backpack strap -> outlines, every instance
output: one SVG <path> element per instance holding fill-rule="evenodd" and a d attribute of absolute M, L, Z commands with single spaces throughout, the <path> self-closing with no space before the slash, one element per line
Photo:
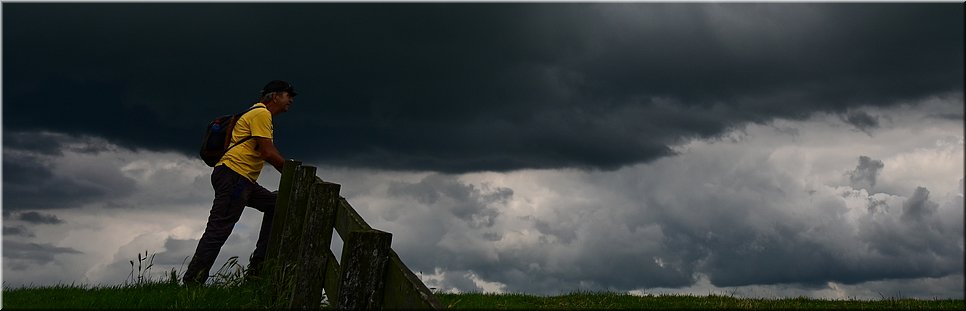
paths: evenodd
<path fill-rule="evenodd" d="M 238 142 L 230 146 L 225 150 L 225 154 L 227 154 L 229 150 L 230 150 L 236 146 L 240 145 L 250 139 L 254 137 L 254 136 L 249 135 Z M 265 106 L 254 106 L 243 112 L 238 116 L 239 119 L 246 113 L 258 108 L 262 108 L 269 109 Z M 234 129 L 233 127 L 232 132 Z M 228 134 L 231 135 L 231 133 Z"/>

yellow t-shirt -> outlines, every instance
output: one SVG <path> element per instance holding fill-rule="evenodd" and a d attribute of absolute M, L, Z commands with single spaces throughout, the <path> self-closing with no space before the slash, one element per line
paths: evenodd
<path fill-rule="evenodd" d="M 265 161 L 262 157 L 260 152 L 256 150 L 257 140 L 255 137 L 273 138 L 273 131 L 272 114 L 266 109 L 258 108 L 247 112 L 239 119 L 233 129 L 232 133 L 231 144 L 233 145 L 245 138 L 249 136 L 254 136 L 243 143 L 230 149 L 215 166 L 223 164 L 234 171 L 254 182 L 256 181 L 264 165 Z M 256 103 L 253 107 L 259 106 L 265 107 L 264 103 Z"/>

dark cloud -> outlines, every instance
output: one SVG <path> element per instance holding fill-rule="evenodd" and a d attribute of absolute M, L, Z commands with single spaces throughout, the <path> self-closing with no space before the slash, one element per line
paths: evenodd
<path fill-rule="evenodd" d="M 85 137 L 43 133 L 10 133 L 6 131 L 3 150 L 3 205 L 5 209 L 12 210 L 70 208 L 93 202 L 101 202 L 109 198 L 124 197 L 134 191 L 135 182 L 121 173 L 118 163 L 107 161 L 105 165 L 99 166 L 72 162 L 64 159 L 65 151 L 95 155 L 111 149 L 107 143 L 100 140 Z M 60 160 L 64 160 L 59 164 L 66 164 L 72 172 L 64 172 L 65 167 L 55 164 Z M 12 144 L 7 144 L 7 137 L 14 138 Z"/>
<path fill-rule="evenodd" d="M 879 160 L 874 160 L 867 156 L 860 156 L 858 166 L 853 170 L 848 173 L 852 188 L 857 189 L 867 189 L 870 193 L 876 183 L 876 179 L 880 172 L 884 167 L 884 163 Z"/>
<path fill-rule="evenodd" d="M 48 133 L 32 133 L 14 132 L 5 130 L 3 134 L 3 145 L 4 149 L 12 149 L 30 151 L 37 154 L 59 156 L 64 154 L 61 151 L 62 144 L 66 139 L 66 135 L 60 135 Z"/>
<path fill-rule="evenodd" d="M 118 151 L 117 147 L 102 139 L 80 135 L 70 135 L 58 133 L 42 132 L 26 132 L 4 131 L 3 135 L 4 143 L 4 149 L 14 149 L 22 152 L 24 151 L 43 156 L 63 156 L 63 151 L 68 150 L 72 152 L 79 153 L 92 154 L 96 155 L 108 151 Z"/>
<path fill-rule="evenodd" d="M 4 236 L 14 236 L 33 237 L 35 236 L 32 231 L 23 226 L 3 226 L 3 232 L 2 230 Z"/>
<path fill-rule="evenodd" d="M 929 117 L 934 118 L 948 120 L 952 120 L 961 121 L 965 119 L 964 114 L 960 112 L 961 113 L 945 113 L 929 115 Z"/>
<path fill-rule="evenodd" d="M 10 209 L 46 209 L 72 207 L 89 202 L 93 202 L 107 194 L 107 189 L 101 189 L 92 185 L 78 182 L 61 176 L 54 176 L 50 168 L 40 163 L 38 159 L 29 157 L 5 154 L 3 158 L 4 173 L 3 177 L 4 207 Z"/>
<path fill-rule="evenodd" d="M 904 199 L 900 206 L 893 206 L 894 211 L 885 213 L 886 217 L 879 214 L 859 219 L 859 237 L 875 255 L 902 261 L 900 265 L 884 263 L 879 260 L 869 260 L 864 268 L 877 270 L 880 275 L 896 278 L 929 277 L 942 277 L 954 272 L 962 273 L 962 263 L 963 251 L 955 241 L 961 241 L 963 233 L 963 219 L 962 201 L 941 207 L 929 199 L 929 190 L 923 187 L 917 187 L 912 196 Z"/>
<path fill-rule="evenodd" d="M 474 228 L 491 227 L 500 213 L 499 206 L 504 206 L 512 199 L 513 193 L 512 189 L 501 187 L 494 189 L 482 188 L 469 184 L 465 184 L 457 180 L 453 176 L 438 174 L 432 174 L 415 183 L 396 182 L 389 185 L 388 194 L 394 196 L 408 196 L 416 199 L 419 203 L 431 206 L 437 206 L 445 209 Z"/>
<path fill-rule="evenodd" d="M 859 111 L 848 112 L 844 117 L 846 122 L 854 126 L 859 130 L 864 132 L 868 134 L 873 130 L 879 127 L 879 122 L 877 118 L 867 113 Z"/>
<path fill-rule="evenodd" d="M 886 106 L 938 94 L 963 93 L 963 12 L 958 4 L 862 3 L 725 4 L 705 3 L 410 3 L 406 4 L 342 3 L 231 4 L 143 3 L 16 3 L 4 5 L 4 130 L 56 132 L 99 136 L 125 147 L 175 151 L 194 156 L 203 126 L 216 116 L 245 109 L 265 82 L 278 78 L 292 80 L 301 93 L 290 112 L 276 119 L 276 142 L 285 156 L 339 166 L 456 172 L 566 167 L 612 169 L 673 154 L 668 147 L 690 137 L 712 137 L 747 122 L 766 122 L 774 118 L 803 118 L 818 110 L 841 113 L 861 105 Z M 22 147 L 32 142 L 15 140 L 10 142 Z"/>
<path fill-rule="evenodd" d="M 59 218 L 55 215 L 36 212 L 31 211 L 29 212 L 24 212 L 19 214 L 18 219 L 29 223 L 38 224 L 61 224 L 65 222 Z"/>
<path fill-rule="evenodd" d="M 55 256 L 63 254 L 81 254 L 81 252 L 69 247 L 59 247 L 44 243 L 32 243 L 13 241 L 3 239 L 3 257 L 7 260 L 14 260 L 18 267 L 23 265 L 18 263 L 29 262 L 42 265 L 53 261 Z"/>
<path fill-rule="evenodd" d="M 545 239 L 552 237 L 561 243 L 565 244 L 569 244 L 576 239 L 576 232 L 572 230 L 574 223 L 560 224 L 555 224 L 551 225 L 549 222 L 538 219 L 534 219 L 534 228 L 543 235 L 545 235 L 540 238 Z"/>
<path fill-rule="evenodd" d="M 931 215 L 936 212 L 939 205 L 929 200 L 929 190 L 923 187 L 917 187 L 912 196 L 907 201 L 903 203 L 902 210 L 903 214 L 902 215 L 903 219 L 909 219 L 920 220 Z"/>

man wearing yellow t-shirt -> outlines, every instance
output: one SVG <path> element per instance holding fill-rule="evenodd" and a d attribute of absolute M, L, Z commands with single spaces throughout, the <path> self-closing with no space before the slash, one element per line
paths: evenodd
<path fill-rule="evenodd" d="M 273 128 L 272 117 L 288 111 L 296 95 L 294 88 L 285 81 L 275 80 L 268 83 L 262 90 L 260 100 L 238 120 L 232 132 L 231 145 L 239 144 L 229 150 L 215 166 L 211 178 L 215 196 L 205 231 L 185 272 L 183 282 L 188 285 L 204 284 L 219 252 L 240 217 L 245 206 L 249 206 L 264 213 L 258 240 L 249 265 L 249 276 L 255 276 L 265 256 L 275 208 L 276 194 L 255 183 L 266 161 L 281 172 L 285 160 L 273 144 Z"/>

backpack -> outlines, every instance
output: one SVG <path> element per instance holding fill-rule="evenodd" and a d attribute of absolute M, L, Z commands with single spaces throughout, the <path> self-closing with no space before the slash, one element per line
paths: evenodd
<path fill-rule="evenodd" d="M 242 115 L 257 108 L 267 108 L 262 106 L 250 107 L 246 112 L 229 115 L 220 116 L 209 123 L 206 130 L 200 152 L 200 156 L 208 166 L 214 167 L 230 149 L 243 143 L 253 136 L 249 136 L 244 138 L 235 144 L 231 145 L 231 135 L 235 125 Z"/>

